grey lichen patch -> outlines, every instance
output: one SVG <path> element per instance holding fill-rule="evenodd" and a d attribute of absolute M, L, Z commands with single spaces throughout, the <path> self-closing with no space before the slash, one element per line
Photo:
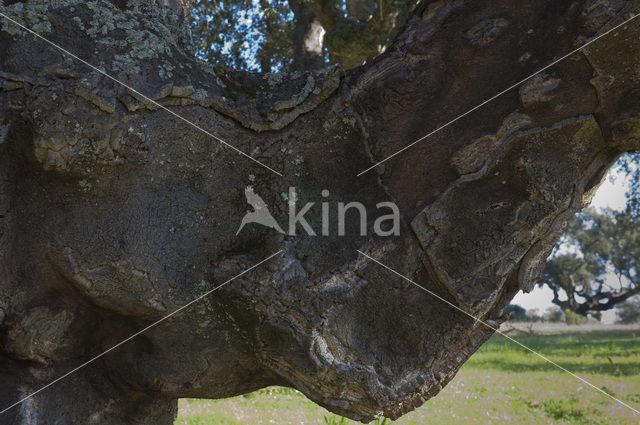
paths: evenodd
<path fill-rule="evenodd" d="M 3 31 L 13 36 L 22 37 L 28 33 L 19 26 L 21 25 L 26 26 L 26 23 L 23 18 L 23 7 L 24 7 L 22 3 L 19 3 L 9 6 L 4 9 L 3 13 L 8 16 L 12 20 L 2 18 L 2 31 Z M 17 23 L 11 22 L 13 21 Z"/>
<path fill-rule="evenodd" d="M 113 60 L 113 68 L 117 71 L 121 71 L 133 74 L 139 74 L 141 71 L 141 67 L 139 63 L 134 60 L 128 52 L 121 54 L 115 54 Z"/>
<path fill-rule="evenodd" d="M 86 31 L 86 29 L 82 20 L 79 16 L 74 16 L 73 19 L 74 21 L 82 31 Z"/>
<path fill-rule="evenodd" d="M 175 68 L 171 64 L 167 62 L 162 62 L 158 67 L 158 74 L 161 80 L 169 79 L 173 77 L 173 71 Z"/>
<path fill-rule="evenodd" d="M 19 25 L 6 19 L 2 19 L 1 26 L 1 30 L 13 36 L 22 37 L 28 33 L 22 29 Z M 22 25 L 25 25 L 25 23 L 20 15 L 16 13 L 12 13 L 8 7 L 6 13 L 9 17 Z"/>
<path fill-rule="evenodd" d="M 148 22 L 130 11 L 123 11 L 116 8 L 109 2 L 87 2 L 86 6 L 92 13 L 92 19 L 87 23 L 76 20 L 81 28 L 83 28 L 90 37 L 95 38 L 101 43 L 127 49 L 127 53 L 121 55 L 120 61 L 126 63 L 128 57 L 135 59 L 150 59 L 171 53 L 169 43 L 173 43 L 173 38 L 169 32 L 159 27 L 155 29 L 162 34 L 160 36 L 143 26 Z M 116 29 L 125 32 L 126 36 L 125 41 L 107 37 Z M 165 35 L 168 37 L 160 37 Z"/>
<path fill-rule="evenodd" d="M 93 37 L 102 36 L 106 36 L 108 33 L 116 28 L 116 16 L 111 9 L 100 3 L 90 1 L 85 4 L 93 13 L 92 19 L 89 22 L 86 31 L 89 36 Z"/>
<path fill-rule="evenodd" d="M 130 113 L 145 110 L 155 111 L 161 107 L 196 105 L 213 109 L 235 120 L 244 126 L 255 131 L 264 131 L 282 129 L 298 117 L 316 108 L 339 87 L 343 72 L 341 68 L 336 67 L 316 72 L 296 72 L 288 74 L 268 74 L 264 76 L 245 76 L 243 81 L 239 82 L 227 74 L 219 75 L 210 67 L 195 61 L 184 61 L 175 36 L 169 27 L 131 9 L 122 11 L 110 2 L 91 2 L 73 4 L 77 11 L 73 23 L 95 42 L 93 63 L 108 73 L 128 81 L 135 75 L 143 73 L 149 76 L 142 86 L 135 87 L 144 97 L 127 89 L 117 88 L 108 93 L 103 87 L 95 85 L 93 79 L 88 84 L 80 83 L 71 88 L 71 93 L 89 103 L 99 111 L 114 114 L 119 100 Z M 66 169 L 65 150 L 54 150 L 47 153 L 39 152 L 39 158 L 56 169 Z M 25 83 L 4 78 L 0 83 L 3 91 L 23 89 Z M 45 9 L 26 6 L 31 12 L 17 14 L 28 16 L 31 21 L 35 22 L 38 12 Z M 186 74 L 182 73 L 175 83 L 176 69 L 186 68 L 192 69 Z M 213 79 L 200 78 L 197 86 L 193 81 L 204 74 L 211 74 Z M 81 77 L 70 73 L 70 77 L 58 77 L 72 79 Z M 15 11 L 21 11 L 22 7 L 15 7 Z"/>
<path fill-rule="evenodd" d="M 168 55 L 170 52 L 170 48 L 167 42 L 154 34 L 147 31 L 131 29 L 127 31 L 127 39 L 130 43 L 131 53 L 131 57 L 138 59 L 149 59 L 156 58 L 162 55 Z"/>
<path fill-rule="evenodd" d="M 51 32 L 51 24 L 47 15 L 47 5 L 18 3 L 7 7 L 3 11 L 9 18 L 39 34 L 47 34 Z M 26 35 L 26 31 L 20 28 L 17 24 L 6 19 L 2 19 L 2 30 L 14 36 L 22 36 Z"/>
<path fill-rule="evenodd" d="M 51 24 L 48 18 L 47 13 L 47 5 L 33 5 L 24 9 L 24 17 L 27 24 L 30 29 L 39 34 L 46 34 L 51 32 Z"/>

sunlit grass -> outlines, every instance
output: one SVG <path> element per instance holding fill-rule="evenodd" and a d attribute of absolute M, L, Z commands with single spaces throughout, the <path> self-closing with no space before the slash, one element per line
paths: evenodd
<path fill-rule="evenodd" d="M 506 423 L 529 424 L 579 425 L 638 424 L 640 419 L 634 412 L 529 352 L 499 336 L 495 336 L 466 363 L 453 381 L 437 396 L 418 409 L 397 420 L 394 424 L 436 425 Z M 544 335 L 519 335 L 516 339 L 584 378 L 599 388 L 640 410 L 640 331 L 607 331 L 603 332 L 581 332 Z M 177 425 L 228 424 L 356 424 L 356 422 L 341 419 L 310 401 L 297 391 L 285 388 L 271 387 L 246 395 L 223 400 L 181 400 Z"/>

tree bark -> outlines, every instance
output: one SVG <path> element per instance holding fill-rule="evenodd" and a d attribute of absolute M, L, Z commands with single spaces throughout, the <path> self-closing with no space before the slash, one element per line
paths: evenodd
<path fill-rule="evenodd" d="M 50 4 L 14 4 L 1 11 L 283 174 L 276 175 L 3 19 L 0 41 L 0 358 L 2 374 L 1 407 L 16 401 L 281 249 L 284 253 L 0 416 L 0 423 L 170 424 L 175 414 L 175 399 L 182 397 L 224 398 L 275 384 L 294 387 L 328 410 L 365 422 L 382 415 L 395 419 L 439 392 L 474 351 L 493 334 L 491 330 L 358 254 L 359 249 L 474 315 L 497 327 L 503 310 L 519 289 L 530 290 L 566 219 L 587 204 L 609 167 L 622 153 L 640 148 L 640 105 L 637 101 L 640 49 L 636 22 L 623 27 L 359 178 L 358 173 L 639 11 L 637 1 L 574 1 L 533 0 L 525 3 L 508 1 L 435 1 L 422 4 L 389 50 L 365 66 L 344 73 L 336 68 L 324 72 L 260 75 L 211 69 L 191 57 L 181 8 L 149 6 L 156 3 L 55 1 Z M 248 226 L 235 236 L 246 207 L 244 192 L 248 185 L 261 195 L 279 222 L 286 215 L 288 187 L 297 187 L 300 205 L 317 202 L 307 219 L 318 232 L 322 218 L 319 203 L 362 202 L 371 228 L 380 202 L 395 201 L 403 214 L 400 237 L 360 236 L 356 217 L 350 214 L 346 236 L 284 236 L 266 227 Z"/>
<path fill-rule="evenodd" d="M 293 60 L 291 66 L 291 70 L 296 71 L 304 71 L 322 69 L 325 65 L 323 55 L 323 46 L 324 30 L 315 16 L 311 6 L 304 1 L 294 0 L 289 0 L 289 5 L 295 17 L 295 24 L 293 32 L 294 45 L 293 54 Z"/>

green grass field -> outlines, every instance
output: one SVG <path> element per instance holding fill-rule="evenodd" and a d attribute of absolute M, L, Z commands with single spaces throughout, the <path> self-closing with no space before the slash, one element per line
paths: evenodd
<path fill-rule="evenodd" d="M 576 424 L 583 425 L 640 424 L 640 416 L 573 377 L 497 334 L 467 362 L 452 382 L 437 396 L 393 423 L 423 425 L 494 424 Z M 640 411 L 640 331 L 620 330 L 513 336 L 519 341 Z M 270 387 L 247 395 L 221 400 L 181 400 L 176 425 L 244 424 L 357 424 L 334 415 L 310 401 L 297 391 L 279 387 Z"/>

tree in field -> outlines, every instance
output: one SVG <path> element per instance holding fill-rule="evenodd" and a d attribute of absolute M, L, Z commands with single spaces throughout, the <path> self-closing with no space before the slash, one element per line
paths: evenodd
<path fill-rule="evenodd" d="M 550 322 L 553 323 L 557 323 L 565 320 L 565 316 L 562 310 L 555 306 L 553 306 L 548 308 L 545 312 L 542 317 L 544 321 Z"/>
<path fill-rule="evenodd" d="M 517 304 L 509 304 L 504 310 L 504 314 L 509 316 L 512 321 L 529 321 L 530 319 L 527 313 L 527 310 L 521 306 Z"/>
<path fill-rule="evenodd" d="M 560 247 L 565 250 L 557 253 L 549 260 L 538 285 L 547 285 L 554 293 L 553 303 L 566 310 L 585 316 L 589 314 L 599 318 L 601 312 L 612 309 L 640 292 L 640 227 L 634 216 L 626 212 L 621 212 L 588 210 L 574 217 L 568 224 Z"/>
<path fill-rule="evenodd" d="M 294 23 L 281 19 L 283 2 L 255 2 L 258 29 L 274 26 L 274 38 L 257 39 L 264 52 L 251 53 L 263 71 L 287 67 L 293 72 L 259 73 L 202 61 L 207 46 L 243 58 L 236 32 L 239 2 L 197 3 L 198 19 L 213 19 L 195 41 L 221 27 L 225 36 L 193 44 L 189 0 L 3 1 L 0 27 L 0 406 L 12 405 L 80 365 L 85 366 L 0 415 L 0 423 L 172 424 L 179 397 L 223 398 L 271 385 L 291 386 L 331 411 L 360 421 L 399 417 L 438 393 L 506 318 L 503 310 L 519 290 L 531 290 L 562 229 L 562 225 L 586 204 L 608 170 L 622 154 L 640 149 L 640 79 L 640 43 L 634 23 L 615 28 L 640 10 L 638 1 L 425 1 L 402 10 L 397 2 L 346 3 L 346 12 L 331 2 L 304 2 L 307 12 L 292 11 Z M 398 206 L 400 235 L 375 233 L 381 202 Z M 268 205 L 272 227 L 249 223 L 238 233 L 250 192 L 256 205 Z M 423 140 L 416 141 L 534 73 L 531 78 Z M 357 201 L 363 208 L 350 210 L 342 233 L 335 219 L 338 206 Z M 325 31 L 321 50 L 313 36 L 296 63 L 299 40 L 321 32 Z M 599 36 L 603 37 L 544 71 L 537 71 Z M 15 24 L 27 27 L 78 57 L 74 58 Z M 97 359 L 108 348 L 150 325 L 143 333 Z M 321 54 L 323 67 L 304 60 L 306 53 Z M 413 281 L 415 285 L 357 252 L 363 252 Z M 422 289 L 439 295 L 463 311 L 456 310 Z M 293 227 L 283 225 L 293 209 Z M 231 65 L 249 67 L 239 58 Z"/>
<path fill-rule="evenodd" d="M 631 324 L 640 322 L 640 299 L 637 297 L 631 298 L 624 302 L 618 305 L 616 313 L 617 317 L 617 322 L 625 324 Z"/>

